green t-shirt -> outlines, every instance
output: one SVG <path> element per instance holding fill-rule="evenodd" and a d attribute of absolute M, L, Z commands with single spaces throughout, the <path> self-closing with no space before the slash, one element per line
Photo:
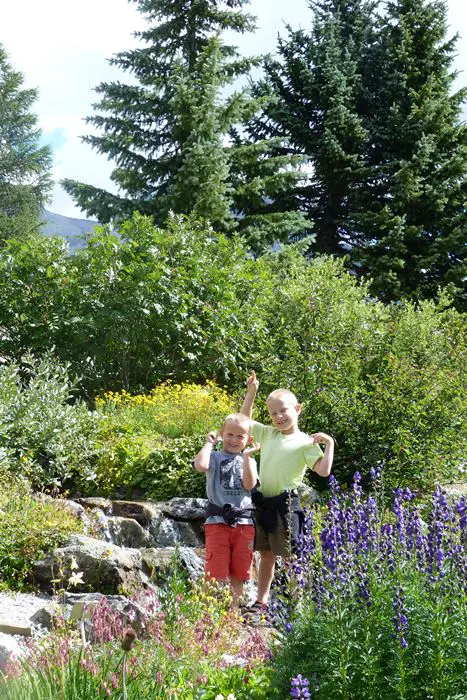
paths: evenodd
<path fill-rule="evenodd" d="M 258 423 L 252 422 L 252 434 L 255 441 L 261 444 L 260 485 L 258 489 L 265 497 L 276 496 L 286 490 L 295 489 L 302 484 L 304 475 L 307 467 L 312 468 L 317 460 L 324 455 L 318 444 L 313 443 L 307 434 L 299 432 L 288 435 L 283 434 L 275 428 Z"/>

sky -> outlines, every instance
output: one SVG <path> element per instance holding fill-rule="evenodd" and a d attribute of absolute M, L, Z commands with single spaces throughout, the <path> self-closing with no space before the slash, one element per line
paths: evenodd
<path fill-rule="evenodd" d="M 114 54 L 137 46 L 132 33 L 144 27 L 144 20 L 136 8 L 138 4 L 124 0 L 81 0 L 75 3 L 64 0 L 24 0 L 15 3 L 3 1 L 0 11 L 0 42 L 8 53 L 11 66 L 24 75 L 24 87 L 37 87 L 39 96 L 32 110 L 37 114 L 44 141 L 53 148 L 53 178 L 55 183 L 52 198 L 47 208 L 55 213 L 78 218 L 86 218 L 58 183 L 63 178 L 69 178 L 110 190 L 114 188 L 109 178 L 114 164 L 82 142 L 79 137 L 92 131 L 83 120 L 94 113 L 92 105 L 98 98 L 93 89 L 102 81 L 121 80 L 127 83 L 128 75 L 108 65 L 108 59 Z M 309 26 L 311 14 L 306 0 L 251 0 L 249 11 L 257 17 L 258 31 L 254 34 L 236 37 L 236 42 L 243 53 L 247 55 L 275 51 L 278 33 L 283 33 L 286 22 L 294 28 Z M 460 74 L 455 85 L 457 89 L 467 84 L 467 7 L 464 0 L 448 0 L 448 20 L 450 27 L 450 36 L 456 32 L 460 35 L 454 67 Z M 467 120 L 467 107 L 464 112 Z"/>

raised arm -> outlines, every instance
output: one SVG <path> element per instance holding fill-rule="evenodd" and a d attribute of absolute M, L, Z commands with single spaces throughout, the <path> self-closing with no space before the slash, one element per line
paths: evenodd
<path fill-rule="evenodd" d="M 240 412 L 252 419 L 252 412 L 255 399 L 259 384 L 255 371 L 253 370 L 251 374 L 248 378 L 246 383 L 247 391 Z"/>
<path fill-rule="evenodd" d="M 205 444 L 203 446 L 196 456 L 193 463 L 196 470 L 200 472 L 205 472 L 209 470 L 209 464 L 213 446 L 218 442 L 219 439 L 216 432 L 210 432 L 207 436 Z"/>
<path fill-rule="evenodd" d="M 258 451 L 260 447 L 259 443 L 254 443 L 252 446 L 244 450 L 243 455 L 243 485 L 244 489 L 249 490 L 253 489 L 258 484 L 258 474 L 256 461 L 252 457 L 251 455 Z"/>
<path fill-rule="evenodd" d="M 315 462 L 313 469 L 319 476 L 326 477 L 330 475 L 332 467 L 334 454 L 334 439 L 325 433 L 318 432 L 311 435 L 311 437 L 314 443 L 325 444 L 324 455 Z"/>

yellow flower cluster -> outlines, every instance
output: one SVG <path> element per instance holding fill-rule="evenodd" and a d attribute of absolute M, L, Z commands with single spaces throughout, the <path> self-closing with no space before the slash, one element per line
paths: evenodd
<path fill-rule="evenodd" d="M 190 435 L 206 432 L 220 426 L 225 416 L 235 410 L 234 402 L 225 389 L 210 381 L 202 385 L 193 383 L 174 383 L 169 380 L 154 387 L 149 394 L 132 395 L 124 389 L 120 392 L 107 392 L 96 398 L 96 407 L 103 412 L 111 415 L 115 418 L 118 414 L 126 422 L 146 424 L 146 427 L 168 436 Z"/>

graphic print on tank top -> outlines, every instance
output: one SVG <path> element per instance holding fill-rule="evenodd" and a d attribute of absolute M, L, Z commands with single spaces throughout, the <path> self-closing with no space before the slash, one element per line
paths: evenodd
<path fill-rule="evenodd" d="M 219 470 L 220 484 L 225 491 L 236 492 L 242 492 L 243 489 L 242 476 L 240 469 L 233 468 L 232 459 L 226 459 L 221 461 Z"/>

